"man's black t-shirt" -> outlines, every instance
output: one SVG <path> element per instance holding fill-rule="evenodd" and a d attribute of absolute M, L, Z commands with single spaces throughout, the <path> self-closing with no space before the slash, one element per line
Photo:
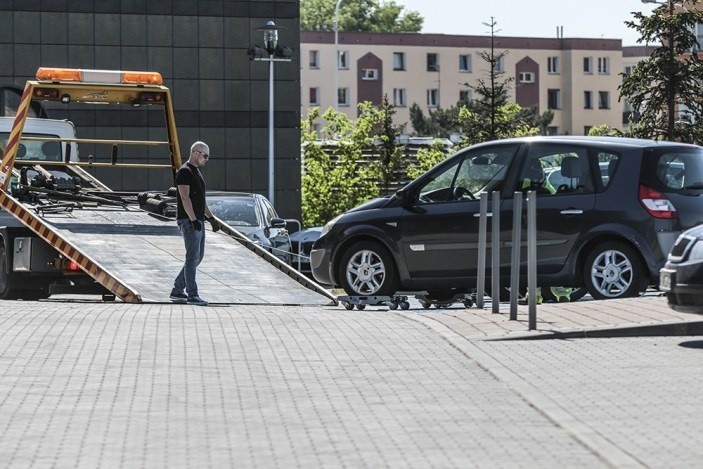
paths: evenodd
<path fill-rule="evenodd" d="M 196 218 L 203 221 L 205 217 L 205 207 L 206 203 L 205 190 L 205 183 L 198 168 L 186 162 L 178 171 L 176 177 L 176 185 L 186 185 L 190 186 L 190 198 Z M 180 193 L 177 190 L 177 219 L 187 219 L 189 218 L 184 209 Z"/>

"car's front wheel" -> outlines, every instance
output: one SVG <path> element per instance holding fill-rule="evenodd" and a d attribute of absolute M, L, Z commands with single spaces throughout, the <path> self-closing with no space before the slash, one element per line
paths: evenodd
<path fill-rule="evenodd" d="M 592 297 L 596 299 L 610 299 L 636 296 L 646 288 L 646 278 L 644 274 L 644 267 L 639 256 L 632 247 L 620 242 L 612 242 L 598 245 L 587 255 L 584 267 L 584 283 Z"/>
<path fill-rule="evenodd" d="M 378 243 L 371 241 L 361 241 L 352 245 L 344 254 L 341 260 L 339 277 L 341 286 L 349 296 L 392 295 L 397 291 L 397 273 L 394 262 L 388 250 Z"/>

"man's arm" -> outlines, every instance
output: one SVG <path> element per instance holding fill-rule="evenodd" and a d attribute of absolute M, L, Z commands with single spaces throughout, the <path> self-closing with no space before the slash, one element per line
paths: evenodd
<path fill-rule="evenodd" d="M 188 217 L 191 222 L 195 221 L 197 219 L 193 208 L 192 202 L 190 198 L 190 185 L 179 185 L 177 186 L 184 210 Z"/>

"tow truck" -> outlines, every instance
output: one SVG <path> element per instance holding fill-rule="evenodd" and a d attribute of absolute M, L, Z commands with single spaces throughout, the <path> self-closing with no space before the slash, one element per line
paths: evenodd
<path fill-rule="evenodd" d="M 0 145 L 4 145 L 0 170 L 0 208 L 15 219 L 15 223 L 0 223 L 0 299 L 20 298 L 39 299 L 62 293 L 100 293 L 105 300 L 118 299 L 127 302 L 167 302 L 173 279 L 182 266 L 184 255 L 182 238 L 173 219 L 145 209 L 144 193 L 159 198 L 153 186 L 163 187 L 163 195 L 168 192 L 182 163 L 171 95 L 158 72 L 69 69 L 40 67 L 34 80 L 27 81 L 11 130 L 5 141 L 0 132 Z M 217 233 L 207 232 L 206 257 L 198 270 L 200 291 L 211 303 L 320 304 L 335 303 L 335 298 L 322 287 L 278 259 L 220 220 L 223 229 Z M 149 140 L 131 140 L 110 138 L 84 138 L 53 132 L 31 132 L 31 126 L 36 124 L 27 114 L 34 100 L 53 106 L 67 105 L 71 111 L 82 106 L 97 114 L 117 106 L 121 112 L 120 119 L 149 124 Z M 124 179 L 141 186 L 135 191 L 115 191 L 99 180 L 98 175 L 107 171 L 120 171 Z M 77 145 L 95 148 L 95 155 L 77 158 Z"/>

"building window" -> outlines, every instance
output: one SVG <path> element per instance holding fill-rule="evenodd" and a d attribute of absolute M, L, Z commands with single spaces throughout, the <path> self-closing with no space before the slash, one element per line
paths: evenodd
<path fill-rule="evenodd" d="M 504 56 L 500 55 L 502 56 L 498 57 L 496 62 L 494 66 L 494 72 L 497 73 L 503 73 L 505 69 L 504 64 Z"/>
<path fill-rule="evenodd" d="M 309 90 L 309 104 L 312 105 L 318 105 L 320 104 L 319 99 L 319 88 L 317 87 L 311 87 Z"/>
<path fill-rule="evenodd" d="M 473 99 L 473 90 L 468 89 L 470 90 L 460 90 L 459 95 L 459 102 L 469 104 Z"/>
<path fill-rule="evenodd" d="M 349 55 L 348 51 L 338 51 L 337 60 L 337 68 L 340 69 L 348 69 L 349 67 L 348 63 Z"/>
<path fill-rule="evenodd" d="M 405 60 L 405 53 L 401 52 L 394 52 L 393 55 L 393 69 L 398 71 L 403 71 L 406 69 Z"/>
<path fill-rule="evenodd" d="M 519 77 L 519 83 L 534 83 L 535 81 L 535 77 L 534 73 L 530 72 L 520 72 Z"/>
<path fill-rule="evenodd" d="M 547 70 L 549 74 L 559 74 L 560 70 L 559 57 L 553 56 L 555 57 L 548 57 Z"/>
<path fill-rule="evenodd" d="M 593 108 L 592 97 L 592 92 L 590 91 L 584 91 L 584 109 L 591 109 Z"/>
<path fill-rule="evenodd" d="M 624 69 L 624 75 L 629 76 L 631 75 L 633 70 L 633 66 L 625 66 Z"/>
<path fill-rule="evenodd" d="M 548 126 L 547 129 L 547 135 L 550 136 L 555 136 L 559 134 L 559 127 L 557 126 Z"/>
<path fill-rule="evenodd" d="M 319 67 L 319 51 L 317 50 L 310 50 L 309 53 L 309 68 L 314 69 L 318 69 Z"/>
<path fill-rule="evenodd" d="M 459 71 L 462 72 L 472 72 L 472 64 L 471 55 L 469 54 L 461 54 L 463 55 L 459 55 Z"/>
<path fill-rule="evenodd" d="M 593 126 L 584 126 L 584 135 L 588 136 L 592 127 Z"/>
<path fill-rule="evenodd" d="M 599 57 L 598 60 L 598 73 L 601 74 L 609 74 L 610 72 L 610 61 L 608 57 Z"/>
<path fill-rule="evenodd" d="M 402 88 L 393 88 L 393 102 L 394 106 L 401 107 L 407 107 L 406 94 L 406 89 Z"/>
<path fill-rule="evenodd" d="M 349 106 L 349 88 L 338 88 L 338 94 L 337 92 L 338 100 L 338 105 L 341 106 Z"/>
<path fill-rule="evenodd" d="M 591 57 L 584 57 L 583 62 L 583 72 L 586 74 L 592 74 L 593 72 L 593 58 Z"/>
<path fill-rule="evenodd" d="M 439 61 L 438 54 L 436 53 L 428 53 L 427 56 L 427 71 L 439 71 Z"/>
<path fill-rule="evenodd" d="M 548 89 L 548 109 L 554 109 L 556 110 L 561 109 L 560 90 L 558 89 Z"/>
<path fill-rule="evenodd" d="M 362 74 L 361 79 L 364 80 L 378 80 L 378 69 L 362 69 Z"/>
<path fill-rule="evenodd" d="M 599 100 L 598 105 L 599 109 L 610 109 L 609 94 L 611 94 L 607 91 L 599 91 Z"/>
<path fill-rule="evenodd" d="M 430 107 L 438 107 L 439 105 L 439 90 L 437 89 L 431 89 L 427 90 L 427 106 Z"/>

